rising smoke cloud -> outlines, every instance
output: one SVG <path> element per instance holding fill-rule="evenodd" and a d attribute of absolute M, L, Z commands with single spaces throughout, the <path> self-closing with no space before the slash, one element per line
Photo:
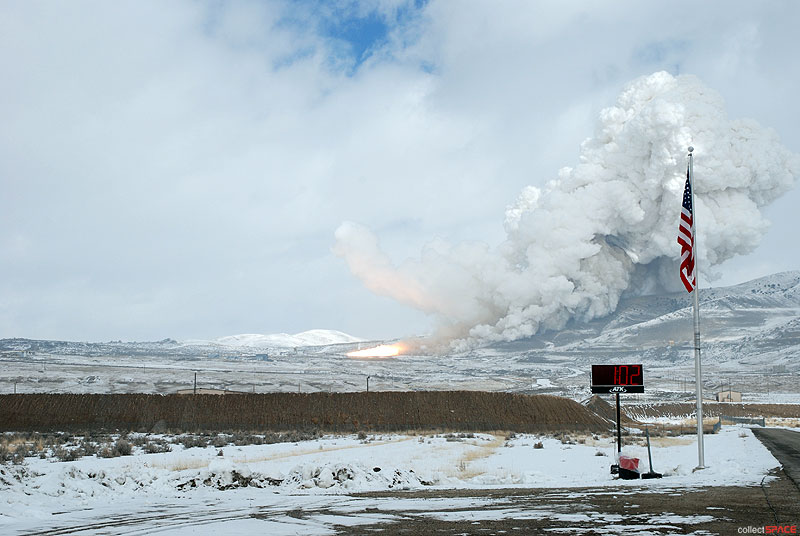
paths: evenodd
<path fill-rule="evenodd" d="M 616 105 L 601 111 L 595 135 L 581 145 L 578 166 L 564 168 L 544 188 L 526 187 L 505 214 L 506 241 L 494 249 L 485 244 L 432 242 L 424 247 L 419 259 L 407 260 L 396 267 L 380 249 L 377 237 L 364 226 L 346 221 L 337 229 L 334 250 L 369 289 L 439 317 L 442 326 L 439 336 L 451 339 L 453 348 L 464 348 L 490 341 L 509 341 L 531 336 L 542 330 L 563 328 L 570 319 L 585 321 L 612 313 L 622 296 L 679 289 L 677 232 L 680 201 L 685 179 L 687 146 L 695 146 L 695 186 L 700 280 L 714 278 L 713 266 L 755 249 L 768 226 L 759 210 L 791 188 L 800 170 L 800 158 L 782 146 L 775 133 L 751 120 L 728 120 L 721 96 L 690 75 L 674 76 L 661 72 L 632 81 L 619 95 Z"/>

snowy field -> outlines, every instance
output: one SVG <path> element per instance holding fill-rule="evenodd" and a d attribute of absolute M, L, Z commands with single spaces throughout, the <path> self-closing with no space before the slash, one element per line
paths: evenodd
<path fill-rule="evenodd" d="M 612 438 L 577 434 L 568 439 L 528 435 L 509 436 L 486 434 L 410 435 L 328 436 L 309 441 L 265 445 L 189 448 L 174 444 L 171 452 L 147 454 L 137 448 L 132 455 L 108 459 L 89 456 L 70 462 L 28 457 L 23 465 L 0 465 L 0 534 L 28 534 L 52 530 L 51 534 L 78 533 L 126 534 L 130 533 L 193 534 L 259 533 L 264 534 L 334 534 L 334 526 L 394 522 L 387 509 L 412 509 L 420 515 L 441 519 L 462 514 L 484 520 L 535 515 L 568 516 L 572 513 L 522 511 L 496 498 L 412 499 L 401 491 L 426 489 L 559 488 L 604 487 L 613 493 L 642 492 L 674 493 L 689 487 L 759 484 L 766 473 L 780 464 L 747 428 L 731 426 L 705 438 L 706 470 L 692 472 L 698 460 L 694 436 L 653 438 L 653 469 L 664 474 L 663 480 L 618 481 L 608 472 L 616 450 Z M 622 453 L 639 458 L 641 471 L 648 471 L 646 446 L 625 446 Z M 396 500 L 352 495 L 367 491 L 397 491 Z M 309 517 L 291 516 L 296 508 L 321 510 L 326 513 Z"/>
<path fill-rule="evenodd" d="M 136 355 L 96 356 L 40 354 L 22 357 L 0 356 L 0 393 L 172 393 L 193 388 L 196 373 L 198 388 L 256 393 L 273 392 L 353 392 L 365 390 L 368 376 L 372 391 L 444 390 L 476 390 L 564 396 L 579 401 L 590 397 L 590 366 L 601 358 L 578 360 L 573 356 L 533 356 L 524 352 L 483 349 L 466 355 L 432 356 L 405 355 L 387 359 L 352 359 L 345 354 L 358 346 L 337 346 L 308 348 L 298 354 L 270 354 L 267 361 L 251 356 L 216 356 L 194 355 L 166 357 L 162 355 Z M 735 364 L 705 363 L 704 370 L 707 397 L 729 386 L 742 390 L 745 403 L 800 403 L 800 384 L 795 373 L 765 374 L 762 367 L 746 367 Z M 694 362 L 681 363 L 645 363 L 645 394 L 627 396 L 624 402 L 688 402 L 694 400 Z"/>

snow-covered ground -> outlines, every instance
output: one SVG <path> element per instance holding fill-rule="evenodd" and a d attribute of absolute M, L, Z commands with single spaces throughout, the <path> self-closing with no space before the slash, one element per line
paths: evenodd
<path fill-rule="evenodd" d="M 630 489 L 660 492 L 685 487 L 758 484 L 769 470 L 780 465 L 746 427 L 724 427 L 720 433 L 705 437 L 706 470 L 694 472 L 698 451 L 694 437 L 653 438 L 653 469 L 664 474 L 663 480 L 617 481 L 608 471 L 616 453 L 612 437 L 574 436 L 569 440 L 525 435 L 510 437 L 476 433 L 474 437 L 434 435 L 372 435 L 360 440 L 355 436 L 329 436 L 304 442 L 217 448 L 183 448 L 174 444 L 172 452 L 128 456 L 105 459 L 87 457 L 71 462 L 58 462 L 51 459 L 27 458 L 24 465 L 0 465 L 0 534 L 23 534 L 55 527 L 78 526 L 101 528 L 104 523 L 133 523 L 140 529 L 159 527 L 158 533 L 195 534 L 195 520 L 202 519 L 207 533 L 259 531 L 264 534 L 330 534 L 332 525 L 391 522 L 392 517 L 365 514 L 374 502 L 385 512 L 387 499 L 350 496 L 356 492 L 454 488 L 502 488 L 525 487 L 570 488 L 603 486 L 622 493 Z M 298 507 L 324 507 L 333 514 L 308 520 L 286 514 Z M 459 506 L 465 499 L 419 501 L 419 508 L 435 511 Z M 625 446 L 622 453 L 639 458 L 641 471 L 648 471 L 646 446 Z M 264 515 L 253 517 L 254 508 Z M 490 515 L 500 515 L 495 507 Z"/>

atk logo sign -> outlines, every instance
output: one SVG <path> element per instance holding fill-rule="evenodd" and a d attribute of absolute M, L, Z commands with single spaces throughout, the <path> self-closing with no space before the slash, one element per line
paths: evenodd
<path fill-rule="evenodd" d="M 623 386 L 614 386 L 608 391 L 611 393 L 625 393 L 627 392 L 625 387 Z"/>

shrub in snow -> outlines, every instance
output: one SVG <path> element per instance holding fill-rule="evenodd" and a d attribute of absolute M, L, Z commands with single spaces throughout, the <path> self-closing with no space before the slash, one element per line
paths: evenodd
<path fill-rule="evenodd" d="M 208 445 L 208 441 L 200 437 L 191 435 L 189 436 L 185 436 L 180 439 L 180 442 L 186 449 L 194 447 L 205 447 Z"/>
<path fill-rule="evenodd" d="M 116 454 L 116 456 L 126 456 L 131 454 L 132 450 L 132 446 L 127 440 L 123 439 L 119 439 L 114 446 L 114 451 Z"/>
<path fill-rule="evenodd" d="M 53 455 L 60 461 L 65 462 L 74 461 L 81 458 L 83 453 L 80 449 L 67 449 L 62 447 L 58 447 L 54 450 Z"/>
<path fill-rule="evenodd" d="M 265 440 L 264 436 L 252 434 L 246 434 L 240 432 L 232 435 L 232 443 L 237 446 L 252 445 L 260 445 L 264 444 Z"/>
<path fill-rule="evenodd" d="M 146 435 L 142 434 L 132 434 L 129 439 L 133 446 L 144 447 L 148 441 Z"/>
<path fill-rule="evenodd" d="M 159 453 L 170 452 L 171 448 L 169 444 L 164 440 L 154 440 L 146 443 L 143 448 L 148 453 Z"/>
<path fill-rule="evenodd" d="M 543 449 L 544 447 L 542 442 L 540 441 L 536 443 L 533 446 L 534 449 Z"/>
<path fill-rule="evenodd" d="M 126 439 L 120 439 L 112 446 L 107 444 L 101 448 L 97 454 L 98 457 L 107 458 L 111 458 L 130 455 L 132 451 L 132 446 Z"/>
<path fill-rule="evenodd" d="M 97 454 L 99 448 L 95 442 L 85 439 L 79 443 L 81 454 L 84 456 L 91 456 Z"/>
<path fill-rule="evenodd" d="M 229 438 L 223 434 L 219 434 L 211 440 L 211 445 L 217 448 L 227 446 L 230 442 Z"/>
<path fill-rule="evenodd" d="M 447 433 L 441 437 L 443 437 L 449 442 L 459 441 L 470 438 L 475 438 L 474 433 L 460 433 L 456 434 L 452 433 Z"/>
<path fill-rule="evenodd" d="M 25 458 L 25 453 L 19 449 L 14 450 L 12 451 L 8 446 L 4 444 L 0 444 L 0 462 L 10 462 L 13 464 L 18 465 L 23 463 Z"/>

